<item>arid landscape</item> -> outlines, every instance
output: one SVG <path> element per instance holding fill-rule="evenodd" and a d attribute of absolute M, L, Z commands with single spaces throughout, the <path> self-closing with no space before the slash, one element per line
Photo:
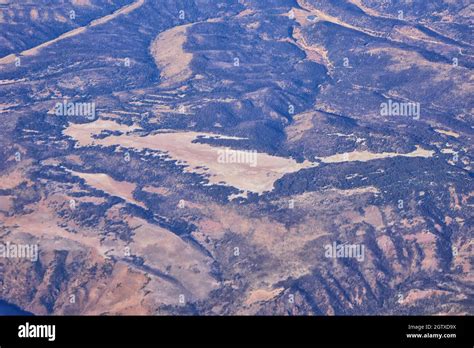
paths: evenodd
<path fill-rule="evenodd" d="M 37 315 L 474 315 L 474 174 L 472 165 L 474 144 L 474 5 L 472 1 L 350 0 L 90 0 L 26 1 L 0 0 L 0 193 L 0 304 Z"/>

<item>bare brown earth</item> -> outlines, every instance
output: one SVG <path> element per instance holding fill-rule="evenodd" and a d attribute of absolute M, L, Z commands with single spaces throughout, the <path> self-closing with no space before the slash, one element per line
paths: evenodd
<path fill-rule="evenodd" d="M 65 223 L 54 213 L 60 209 L 70 210 L 68 203 L 71 197 L 57 195 L 43 199 L 30 207 L 33 212 L 19 217 L 2 217 L 3 240 L 39 244 L 42 263 L 50 263 L 48 272 L 53 274 L 55 267 L 61 267 L 54 259 L 53 248 L 58 248 L 70 254 L 65 264 L 73 261 L 79 254 L 87 254 L 86 262 L 90 263 L 81 274 L 76 274 L 78 282 L 85 281 L 88 287 L 83 288 L 76 283 L 69 283 L 56 300 L 56 313 L 99 314 L 151 314 L 153 308 L 165 305 L 179 305 L 179 295 L 184 294 L 188 300 L 196 301 L 209 295 L 210 291 L 216 288 L 217 282 L 209 275 L 211 260 L 193 247 L 171 232 L 148 223 L 141 219 L 131 216 L 125 218 L 126 223 L 134 230 L 134 240 L 126 243 L 111 236 L 100 237 L 96 229 L 85 229 L 71 221 Z M 21 304 L 23 308 L 40 314 L 48 312 L 40 296 L 48 292 L 48 283 L 53 280 L 46 276 L 38 287 L 36 296 L 27 301 L 28 296 L 20 295 L 22 287 L 7 287 L 6 296 L 18 296 L 25 299 Z M 127 256 L 124 251 L 128 249 L 131 255 L 145 257 L 145 265 L 163 274 L 163 279 L 152 279 L 141 270 L 135 270 L 126 263 Z M 89 268 L 94 266 L 100 269 L 107 266 L 111 257 L 119 260 L 112 269 L 112 273 L 105 273 L 94 278 Z M 123 220 L 124 216 L 114 207 L 108 211 L 106 218 Z M 70 295 L 75 295 L 75 303 L 70 302 Z M 78 199 L 78 204 L 87 200 Z M 100 183 L 96 188 L 104 189 Z M 5 235 L 6 229 L 12 232 Z M 24 271 L 29 269 L 25 263 Z M 112 194 L 117 195 L 116 189 Z"/>
<path fill-rule="evenodd" d="M 469 236 L 473 191 L 465 188 L 470 167 L 468 132 L 458 124 L 429 119 L 428 112 L 419 120 L 377 120 L 372 110 L 353 111 L 362 102 L 361 91 L 404 100 L 416 99 L 418 92 L 435 90 L 451 81 L 454 86 L 445 90 L 463 100 L 473 93 L 468 69 L 460 66 L 456 76 L 448 63 L 434 63 L 409 48 L 408 44 L 435 46 L 441 53 L 453 47 L 415 29 L 408 21 L 395 25 L 390 35 L 353 21 L 311 1 L 298 0 L 301 9 L 292 8 L 296 18 L 291 35 L 279 33 L 277 41 L 265 27 L 271 19 L 262 20 L 258 9 L 237 11 L 222 20 L 220 24 L 235 20 L 245 35 L 232 43 L 237 52 L 253 37 L 280 45 L 294 45 L 293 63 L 301 69 L 321 65 L 333 79 L 323 85 L 311 84 L 318 94 L 306 96 L 315 99 L 292 115 L 281 115 L 289 98 L 298 98 L 283 75 L 281 71 L 257 74 L 269 65 L 268 61 L 252 68 L 252 52 L 244 52 L 241 71 L 233 73 L 226 52 L 192 50 L 208 35 L 220 39 L 224 32 L 214 33 L 213 20 L 177 25 L 158 34 L 149 32 L 155 23 L 138 28 L 149 36 L 140 45 L 158 77 L 150 84 L 135 81 L 133 71 L 119 90 L 118 58 L 101 57 L 103 64 L 115 67 L 112 73 L 104 67 L 94 71 L 96 61 L 85 61 L 79 76 L 55 79 L 53 75 L 11 78 L 0 79 L 0 86 L 14 96 L 13 86 L 30 90 L 22 99 L 0 103 L 0 113 L 5 116 L 5 137 L 0 137 L 5 163 L 0 174 L 0 240 L 37 243 L 41 250 L 38 263 L 0 259 L 1 297 L 37 314 L 271 314 L 318 315 L 384 313 L 469 314 L 473 243 Z M 347 47 L 347 54 L 361 54 L 385 59 L 391 78 L 414 67 L 428 76 L 412 91 L 403 89 L 411 81 L 384 91 L 380 82 L 376 88 L 353 74 L 346 81 L 333 46 L 311 36 L 324 28 L 316 22 L 340 29 L 341 38 L 348 32 L 385 42 L 382 46 Z M 69 93 L 87 96 L 91 88 L 113 89 L 111 95 L 96 96 L 100 119 L 87 123 L 56 119 L 50 109 L 55 100 Z M 122 9 L 26 51 L 32 63 L 53 49 L 87 32 L 91 26 L 102 26 L 109 40 L 107 26 L 147 8 L 151 1 L 136 1 Z M 218 152 L 226 141 L 240 150 L 255 141 L 260 147 L 255 168 L 247 163 L 218 163 Z M 365 261 L 330 259 L 324 255 L 324 247 L 335 240 L 365 245 Z M 283 135 L 278 146 L 282 154 L 274 155 L 275 143 L 258 142 L 267 134 L 251 132 L 259 115 L 278 124 Z M 228 111 L 231 121 L 217 114 L 215 120 L 199 120 L 196 113 L 213 102 Z M 193 70 L 193 58 L 208 58 L 213 69 Z M 385 17 L 358 0 L 350 0 L 371 17 Z M 19 138 L 26 146 L 20 149 L 25 158 L 17 164 L 13 156 Z M 249 117 L 242 110 L 252 103 L 264 110 Z M 44 12 L 27 11 L 24 15 L 40 23 Z M 225 79 L 210 75 L 212 70 L 226 69 Z M 267 103 L 281 98 L 283 107 L 267 107 Z M 91 0 L 76 0 L 73 4 L 89 8 Z M 257 87 L 267 79 L 279 88 Z M 123 154 L 133 153 L 131 161 L 123 165 Z M 242 117 L 236 129 L 225 124 Z M 369 81 L 380 71 L 376 65 Z M 61 24 L 66 18 L 53 13 Z M 220 92 L 213 93 L 217 78 Z M 40 123 L 30 117 L 45 116 Z M 13 62 L 14 54 L 1 61 Z M 343 97 L 331 99 L 339 90 Z M 298 84 L 311 77 L 298 77 Z"/>
<path fill-rule="evenodd" d="M 71 171 L 71 174 L 79 177 L 85 180 L 86 184 L 91 186 L 97 189 L 105 192 L 111 195 L 117 196 L 131 203 L 135 204 L 139 206 L 144 207 L 143 203 L 137 202 L 133 197 L 133 193 L 136 188 L 135 184 L 127 182 L 115 180 L 106 174 L 100 173 L 82 173 L 75 171 Z"/>
<path fill-rule="evenodd" d="M 164 87 L 169 87 L 186 80 L 193 74 L 189 66 L 193 56 L 191 53 L 186 52 L 183 47 L 186 41 L 186 30 L 191 25 L 181 25 L 173 28 L 160 34 L 153 42 L 150 48 L 151 53 L 154 58 L 164 80 L 161 85 Z"/>
<path fill-rule="evenodd" d="M 447 130 L 439 129 L 435 129 L 436 132 L 447 135 L 452 137 L 457 138 L 459 137 L 459 134 L 455 132 Z"/>
<path fill-rule="evenodd" d="M 262 289 L 258 289 L 250 293 L 250 294 L 245 303 L 247 305 L 251 305 L 257 302 L 267 301 L 271 300 L 280 294 L 284 289 L 285 288 L 276 288 L 278 289 L 270 290 Z"/>
<path fill-rule="evenodd" d="M 330 156 L 326 157 L 319 158 L 322 162 L 327 163 L 338 163 L 343 162 L 362 161 L 362 162 L 371 160 L 387 158 L 396 157 L 422 157 L 426 158 L 431 157 L 435 152 L 430 150 L 425 150 L 418 146 L 416 150 L 406 154 L 394 153 L 384 152 L 386 153 L 372 153 L 368 151 L 355 151 L 347 153 L 343 153 Z"/>
<path fill-rule="evenodd" d="M 257 154 L 257 166 L 253 167 L 245 163 L 218 163 L 218 150 L 226 149 L 194 142 L 199 136 L 222 137 L 217 134 L 210 134 L 186 132 L 158 133 L 146 136 L 141 136 L 128 133 L 123 135 L 111 136 L 101 139 L 93 139 L 91 135 L 98 134 L 103 130 L 110 130 L 133 131 L 136 127 L 129 127 L 105 120 L 98 120 L 92 123 L 75 124 L 67 128 L 63 133 L 74 138 L 82 146 L 106 146 L 119 145 L 125 149 L 131 149 L 142 151 L 146 149 L 157 150 L 176 160 L 182 161 L 186 166 L 183 170 L 206 175 L 211 183 L 217 184 L 222 183 L 247 191 L 261 193 L 272 190 L 274 182 L 285 174 L 318 165 L 310 162 L 298 163 L 293 160 L 261 153 Z M 318 159 L 325 163 L 335 163 L 357 161 L 366 161 L 394 157 L 429 157 L 433 155 L 433 151 L 427 150 L 418 147 L 414 151 L 406 154 L 392 153 L 372 153 L 368 151 L 357 151 L 324 157 Z M 294 127 L 300 127 L 298 121 Z"/>

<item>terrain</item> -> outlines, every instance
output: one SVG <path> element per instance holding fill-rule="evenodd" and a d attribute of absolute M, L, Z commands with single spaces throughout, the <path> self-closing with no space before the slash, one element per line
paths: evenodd
<path fill-rule="evenodd" d="M 0 243 L 38 245 L 38 260 L 0 256 L 0 299 L 33 314 L 118 315 L 474 315 L 474 187 L 473 183 L 474 89 L 473 4 L 467 0 L 398 1 L 392 0 L 92 0 L 26 1 L 0 0 Z M 336 244 L 364 246 L 363 258 L 327 256 L 326 246 Z M 386 105 L 406 106 L 407 113 L 381 110 Z M 74 106 L 58 113 L 58 104 Z"/>

